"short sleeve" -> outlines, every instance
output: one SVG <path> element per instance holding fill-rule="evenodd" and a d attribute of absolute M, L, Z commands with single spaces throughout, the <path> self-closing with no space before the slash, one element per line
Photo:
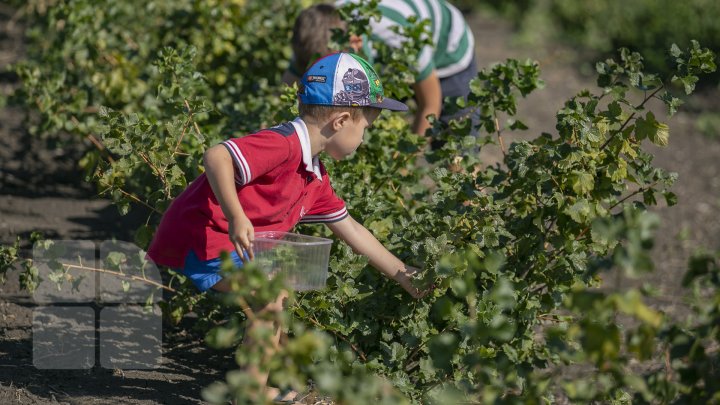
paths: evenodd
<path fill-rule="evenodd" d="M 290 155 L 290 144 L 288 140 L 284 135 L 271 131 L 263 131 L 243 137 L 230 139 L 222 142 L 229 152 L 235 164 L 235 179 L 237 184 L 241 185 L 245 185 L 260 177 L 286 162 Z"/>
<path fill-rule="evenodd" d="M 419 82 L 427 78 L 430 74 L 435 68 L 435 65 L 433 59 L 433 54 L 434 50 L 432 46 L 427 45 L 423 47 L 419 56 L 417 68 L 416 82 Z"/>
<path fill-rule="evenodd" d="M 322 184 L 319 196 L 307 213 L 300 221 L 302 223 L 330 223 L 337 222 L 349 216 L 348 212 L 344 201 L 339 197 L 336 194 L 330 183 L 330 179 L 324 171 L 324 168 L 321 168 L 323 175 Z"/>

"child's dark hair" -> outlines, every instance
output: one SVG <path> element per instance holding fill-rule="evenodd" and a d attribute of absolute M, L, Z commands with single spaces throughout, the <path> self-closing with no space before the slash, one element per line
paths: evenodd
<path fill-rule="evenodd" d="M 339 14 L 334 6 L 329 4 L 317 4 L 302 11 L 296 19 L 293 30 L 292 42 L 292 46 L 295 57 L 295 68 L 297 72 L 304 72 L 314 60 L 331 52 L 328 46 L 331 36 L 331 29 L 336 28 L 345 28 L 344 21 L 340 18 Z"/>

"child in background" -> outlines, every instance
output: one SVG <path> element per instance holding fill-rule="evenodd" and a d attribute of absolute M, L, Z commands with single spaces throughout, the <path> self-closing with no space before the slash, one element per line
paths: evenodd
<path fill-rule="evenodd" d="M 351 217 L 342 198 L 336 195 L 319 156 L 322 151 L 339 161 L 355 151 L 363 141 L 364 131 L 379 116 L 381 109 L 403 111 L 408 109 L 403 103 L 384 97 L 380 80 L 368 62 L 354 54 L 336 53 L 318 60 L 302 77 L 299 98 L 300 118 L 239 138 L 230 139 L 207 150 L 204 156 L 205 172 L 189 185 L 172 203 L 164 215 L 148 251 L 148 255 L 156 264 L 170 267 L 189 277 L 199 290 L 229 291 L 229 283 L 219 275 L 221 251 L 229 251 L 237 266 L 253 258 L 254 231 L 289 231 L 298 223 L 324 223 L 357 253 L 367 256 L 372 266 L 396 282 L 413 297 L 420 298 L 426 293 L 414 287 L 410 279 L 419 270 L 406 265 L 383 246 L 366 228 Z M 265 308 L 276 311 L 282 309 L 282 298 Z M 251 370 L 263 387 L 268 376 Z M 268 398 L 274 398 L 278 390 L 268 388 Z M 273 342 L 276 346 L 281 332 L 277 329 Z"/>
<path fill-rule="evenodd" d="M 371 33 L 369 37 L 351 36 L 349 45 L 356 52 L 361 52 L 373 63 L 372 42 L 379 41 L 391 47 L 399 47 L 405 39 L 390 28 L 410 25 L 409 17 L 415 16 L 418 21 L 429 19 L 432 44 L 422 48 L 415 66 L 416 75 L 413 87 L 418 108 L 413 123 L 413 130 L 422 136 L 430 126 L 426 118 L 431 113 L 444 122 L 456 117 L 443 113 L 443 100 L 447 97 L 466 97 L 470 92 L 469 83 L 478 74 L 474 51 L 474 37 L 460 11 L 444 0 L 381 0 L 378 7 L 382 17 L 380 21 L 370 18 Z M 318 4 L 304 10 L 298 17 L 294 26 L 292 43 L 294 55 L 290 68 L 282 78 L 288 85 L 297 81 L 299 75 L 317 55 L 323 56 L 329 52 L 328 46 L 333 28 L 345 29 L 345 25 L 334 6 L 327 4 Z M 359 0 L 341 0 L 336 2 L 338 6 Z"/>

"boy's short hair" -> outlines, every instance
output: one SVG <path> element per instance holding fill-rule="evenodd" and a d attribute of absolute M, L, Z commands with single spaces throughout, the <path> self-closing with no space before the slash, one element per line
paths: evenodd
<path fill-rule="evenodd" d="M 299 102 L 298 107 L 300 118 L 312 118 L 316 120 L 324 121 L 330 118 L 334 114 L 344 112 L 349 112 L 353 121 L 357 121 L 363 114 L 369 113 L 371 109 L 377 109 L 373 107 L 359 107 L 337 106 L 306 104 Z"/>
<path fill-rule="evenodd" d="M 345 22 L 341 19 L 337 10 L 333 5 L 327 4 L 317 4 L 302 11 L 296 19 L 293 30 L 292 42 L 292 46 L 295 57 L 295 65 L 296 71 L 302 73 L 307 69 L 311 62 L 331 52 L 328 46 L 331 38 L 331 29 L 336 28 L 345 29 Z"/>

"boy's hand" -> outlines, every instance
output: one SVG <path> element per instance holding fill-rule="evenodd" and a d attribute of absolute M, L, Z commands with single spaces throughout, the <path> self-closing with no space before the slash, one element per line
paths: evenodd
<path fill-rule="evenodd" d="M 243 215 L 230 221 L 228 229 L 229 237 L 235 248 L 241 260 L 245 263 L 250 260 L 254 259 L 253 245 L 254 239 L 254 228 L 247 216 Z"/>
<path fill-rule="evenodd" d="M 412 279 L 414 275 L 420 272 L 420 269 L 410 266 L 406 265 L 404 269 L 399 271 L 393 278 L 402 288 L 412 296 L 417 299 L 421 298 L 428 294 L 432 289 L 430 288 L 421 290 L 412 285 Z"/>

